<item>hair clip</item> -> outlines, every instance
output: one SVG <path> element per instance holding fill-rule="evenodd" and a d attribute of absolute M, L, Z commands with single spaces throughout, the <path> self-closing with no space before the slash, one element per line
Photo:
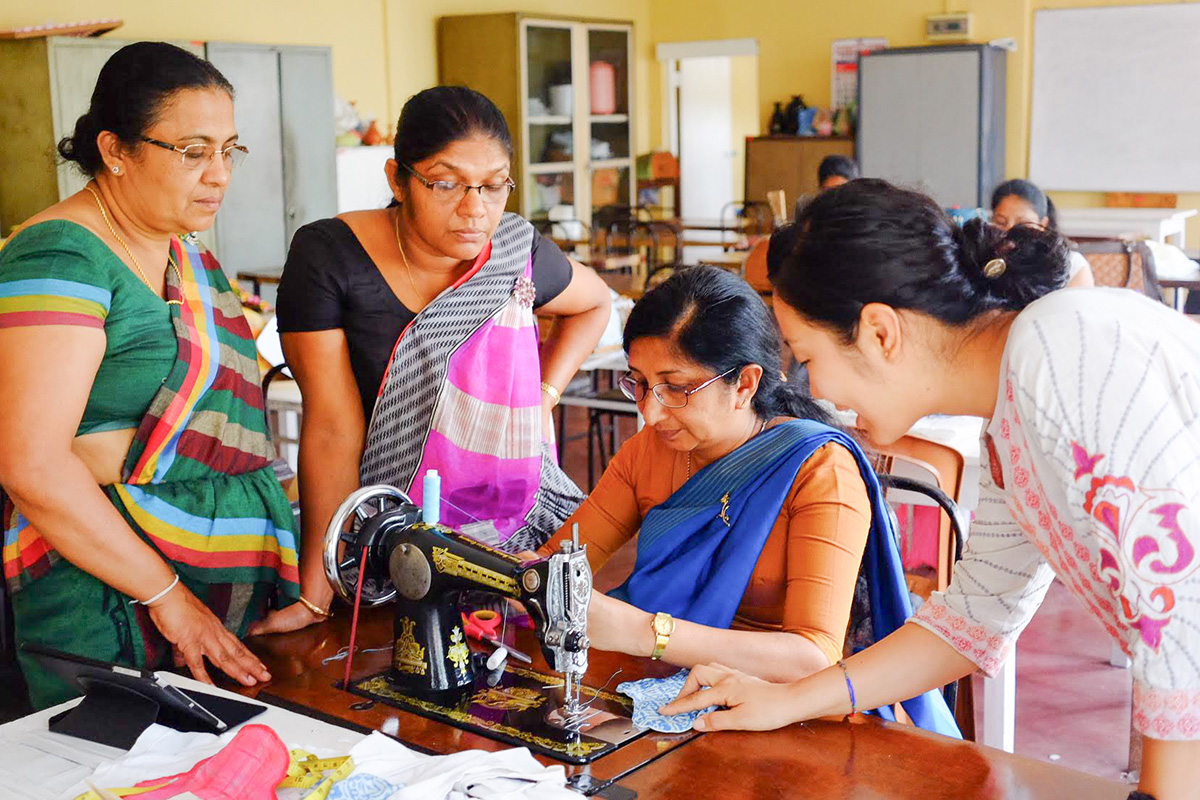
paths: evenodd
<path fill-rule="evenodd" d="M 781 381 L 785 383 L 788 382 L 788 377 L 786 373 L 784 371 L 780 370 L 780 375 Z"/>
<path fill-rule="evenodd" d="M 1003 275 L 1007 269 L 1007 265 L 1004 259 L 1000 258 L 993 258 L 986 263 L 982 270 L 983 275 L 989 279 L 996 279 Z"/>

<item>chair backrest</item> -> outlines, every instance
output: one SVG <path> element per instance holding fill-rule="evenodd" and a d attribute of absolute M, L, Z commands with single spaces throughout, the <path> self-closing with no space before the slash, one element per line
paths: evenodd
<path fill-rule="evenodd" d="M 885 447 L 871 445 L 875 455 L 875 469 L 881 477 L 890 476 L 892 485 L 886 494 L 890 503 L 914 503 L 920 505 L 936 505 L 940 508 L 936 571 L 936 589 L 942 591 L 948 586 L 954 563 L 961 552 L 961 540 L 965 522 L 958 514 L 957 506 L 950 508 L 929 492 L 905 487 L 903 479 L 932 485 L 946 498 L 956 504 L 960 496 L 964 467 L 962 454 L 949 446 L 911 436 L 905 436 Z"/>
<path fill-rule="evenodd" d="M 1076 243 L 1078 250 L 1088 261 L 1094 276 L 1096 285 L 1133 289 L 1161 302 L 1162 296 L 1157 280 L 1153 254 L 1145 243 L 1139 240 L 1117 239 L 1078 239 Z"/>

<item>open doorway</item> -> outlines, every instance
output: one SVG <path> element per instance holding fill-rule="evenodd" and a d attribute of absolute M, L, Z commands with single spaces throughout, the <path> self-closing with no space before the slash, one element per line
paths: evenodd
<path fill-rule="evenodd" d="M 729 214 L 728 204 L 742 200 L 744 188 L 745 139 L 759 134 L 757 42 L 752 39 L 737 39 L 658 44 L 657 55 L 663 67 L 664 109 L 663 127 L 670 151 L 679 158 L 681 179 L 680 216 L 690 222 L 719 222 L 723 212 Z M 684 260 L 690 263 L 719 252 L 723 234 L 718 230 L 686 229 L 684 238 L 691 241 L 714 241 L 714 247 L 685 247 Z"/>

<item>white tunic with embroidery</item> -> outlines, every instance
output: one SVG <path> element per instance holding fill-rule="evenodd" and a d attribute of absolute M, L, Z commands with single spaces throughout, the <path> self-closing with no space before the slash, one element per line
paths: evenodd
<path fill-rule="evenodd" d="M 1200 325 L 1150 299 L 1125 289 L 1074 289 L 1053 293 L 1027 307 L 1013 323 L 1003 357 L 997 406 L 985 435 L 980 504 L 965 554 L 946 592 L 936 594 L 913 617 L 989 674 L 994 674 L 1039 605 L 1056 573 L 1133 660 L 1135 727 L 1146 735 L 1161 739 L 1200 739 L 1200 423 Z"/>

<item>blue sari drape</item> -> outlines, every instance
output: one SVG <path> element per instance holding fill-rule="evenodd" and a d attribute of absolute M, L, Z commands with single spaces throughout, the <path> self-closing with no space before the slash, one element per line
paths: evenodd
<path fill-rule="evenodd" d="M 842 431 L 811 420 L 790 420 L 760 434 L 733 452 L 701 470 L 664 502 L 650 510 L 642 522 L 633 574 L 609 594 L 650 612 L 664 611 L 676 617 L 712 627 L 730 628 L 764 545 L 802 466 L 823 444 L 838 442 L 854 455 L 872 503 L 872 521 L 863 556 L 863 569 L 868 583 L 873 634 L 877 641 L 900 627 L 913 614 L 893 529 L 894 524 L 876 475 L 859 445 Z M 961 735 L 940 692 L 931 691 L 901 703 L 914 725 L 960 739 Z M 876 709 L 876 713 L 893 720 L 890 708 Z"/>

